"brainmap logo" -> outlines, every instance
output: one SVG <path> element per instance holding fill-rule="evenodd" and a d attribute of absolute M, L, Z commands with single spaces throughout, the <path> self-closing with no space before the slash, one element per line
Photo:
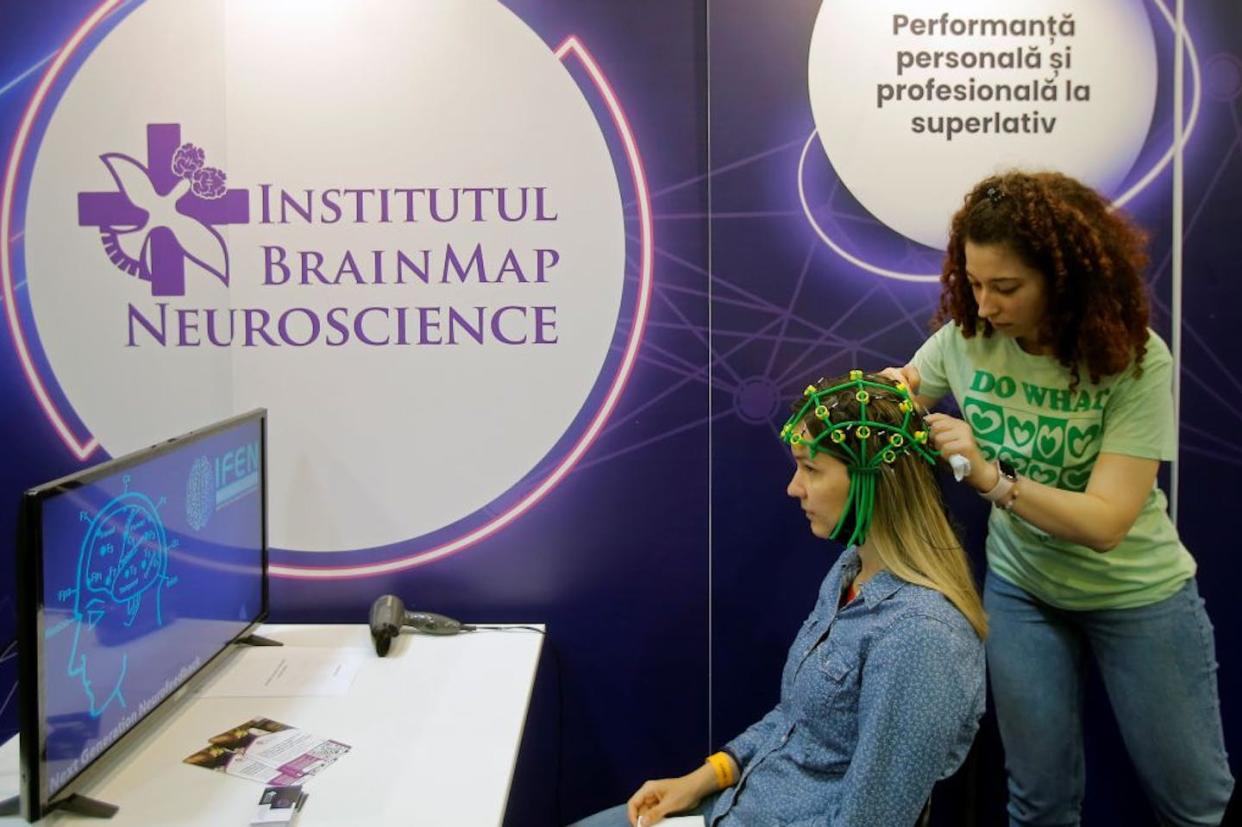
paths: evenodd
<path fill-rule="evenodd" d="M 147 128 L 147 156 L 145 165 L 127 154 L 109 153 L 99 156 L 117 185 L 115 192 L 82 192 L 78 194 L 78 225 L 97 227 L 108 258 L 116 268 L 150 283 L 154 296 L 185 296 L 185 263 L 188 259 L 229 285 L 229 255 L 227 245 L 216 227 L 229 224 L 244 224 L 249 222 L 248 190 L 228 188 L 226 172 L 206 163 L 206 152 L 192 143 L 182 143 L 179 124 L 150 124 Z"/>
<path fill-rule="evenodd" d="M 654 283 L 653 217 L 641 155 L 618 93 L 584 45 L 572 36 L 554 47 L 503 4 L 381 3 L 324 3 L 291 38 L 288 18 L 262 3 L 228 7 L 229 49 L 221 53 L 216 0 L 146 0 L 101 23 L 119 0 L 106 0 L 50 63 L 21 121 L 0 191 L 0 297 L 21 365 L 41 406 L 68 447 L 82 459 L 101 447 L 114 455 L 249 407 L 266 407 L 283 435 L 269 447 L 273 573 L 294 576 L 360 576 L 431 563 L 498 534 L 561 485 L 608 426 L 637 364 Z M 482 441 L 461 438 L 461 403 L 484 388 L 507 408 Z M 187 525 L 207 518 L 209 477 L 202 468 L 184 493 Z M 315 55 L 344 48 L 359 71 L 346 77 L 325 68 Z M 215 507 L 245 485 L 216 472 Z M 410 469 L 436 469 L 435 481 L 409 486 Z M 180 32 L 174 49 L 151 50 L 170 30 Z M 446 74 L 443 54 L 470 55 Z M 410 32 L 440 48 L 409 49 Z M 120 93 L 125 104 L 100 113 Z M 426 113 L 452 113 L 449 125 Z"/>

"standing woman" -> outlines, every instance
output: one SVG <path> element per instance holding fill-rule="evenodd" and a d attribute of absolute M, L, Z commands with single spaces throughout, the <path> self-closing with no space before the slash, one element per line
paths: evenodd
<path fill-rule="evenodd" d="M 934 413 L 928 417 L 935 447 L 971 461 L 968 483 L 993 504 L 988 528 L 985 603 L 992 625 L 986 654 L 1008 772 L 1010 820 L 1013 825 L 1077 825 L 1083 796 L 1082 697 L 1085 657 L 1095 658 L 1125 742 L 1146 793 L 1164 822 L 1177 825 L 1219 825 L 1233 786 L 1223 743 L 1212 628 L 1195 585 L 1196 563 L 1180 541 L 1156 478 L 1160 462 L 1174 457 L 1176 441 L 1171 393 L 1172 361 L 1166 344 L 1147 327 L 1145 235 L 1089 188 L 1062 174 L 1013 172 L 979 182 L 952 220 L 935 331 L 905 368 L 894 369 L 928 406 L 952 392 L 964 419 Z"/>

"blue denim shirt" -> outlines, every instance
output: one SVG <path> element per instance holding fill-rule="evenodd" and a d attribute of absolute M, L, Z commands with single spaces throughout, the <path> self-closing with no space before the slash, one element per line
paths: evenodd
<path fill-rule="evenodd" d="M 962 614 L 941 593 L 903 581 L 884 570 L 865 582 L 855 600 L 838 611 L 842 589 L 861 567 L 856 549 L 846 550 L 823 582 L 816 606 L 795 639 L 783 671 L 780 701 L 768 714 L 725 747 L 741 764 L 740 781 L 719 795 L 709 825 L 830 825 L 834 827 L 902 827 L 913 825 L 936 780 L 952 774 L 962 763 L 974 738 L 985 703 L 984 645 Z"/>

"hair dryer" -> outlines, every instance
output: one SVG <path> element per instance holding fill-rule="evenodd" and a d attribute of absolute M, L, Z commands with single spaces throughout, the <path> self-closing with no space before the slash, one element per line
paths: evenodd
<path fill-rule="evenodd" d="M 476 626 L 463 624 L 454 619 L 434 613 L 406 611 L 402 600 L 394 595 L 385 595 L 376 599 L 371 608 L 370 615 L 370 631 L 378 656 L 385 656 L 389 650 L 392 639 L 398 635 L 404 625 L 426 634 L 439 635 L 450 635 L 465 631 L 474 631 Z"/>

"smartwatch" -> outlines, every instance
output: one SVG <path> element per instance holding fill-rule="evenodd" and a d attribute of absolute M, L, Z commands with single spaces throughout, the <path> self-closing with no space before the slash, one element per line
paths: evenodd
<path fill-rule="evenodd" d="M 998 458 L 995 463 L 998 473 L 998 480 L 991 489 L 985 492 L 980 492 L 981 496 L 990 502 L 1006 510 L 1012 507 L 1013 502 L 1016 497 L 1015 485 L 1018 479 L 1018 475 L 1015 468 L 1003 458 Z"/>

